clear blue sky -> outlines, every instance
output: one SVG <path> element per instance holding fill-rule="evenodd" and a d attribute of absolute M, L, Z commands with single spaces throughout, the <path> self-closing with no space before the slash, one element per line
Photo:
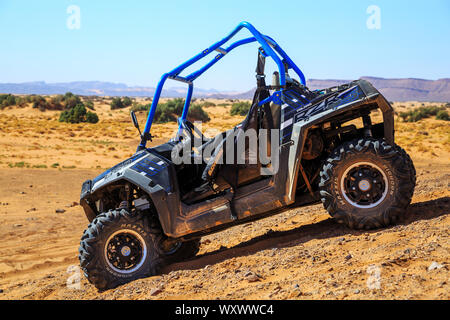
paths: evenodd
<path fill-rule="evenodd" d="M 355 79 L 361 76 L 433 78 L 450 78 L 450 0 L 405 1 L 353 0 L 337 1 L 247 1 L 243 0 L 209 1 L 163 1 L 43 0 L 39 1 L 19 0 L 0 0 L 0 82 L 22 82 L 33 81 L 60 82 L 90 80 L 110 81 L 143 86 L 155 86 L 161 75 L 228 34 L 242 20 L 250 21 L 262 32 L 273 37 L 285 50 L 309 78 L 324 79 Z M 257 44 L 235 50 L 195 83 L 197 87 L 244 91 L 253 87 Z M 369 5 L 377 5 L 381 11 L 381 30 L 370 30 L 365 26 L 369 15 L 365 12 Z M 66 11 L 69 5 L 78 5 L 81 11 L 81 29 L 72 31 L 65 25 L 69 15 Z M 180 86 L 173 81 L 169 86 Z M 249 36 L 246 30 L 241 37 Z"/>

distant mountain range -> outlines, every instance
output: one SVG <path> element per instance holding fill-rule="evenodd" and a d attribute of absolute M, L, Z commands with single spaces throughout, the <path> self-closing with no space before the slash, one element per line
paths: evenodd
<path fill-rule="evenodd" d="M 138 97 L 153 96 L 155 91 L 154 87 L 141 87 L 139 86 L 131 87 L 121 83 L 115 83 L 96 81 L 84 81 L 61 83 L 48 83 L 41 81 L 37 82 L 15 83 L 0 83 L 0 93 L 25 94 L 39 94 L 43 95 L 62 94 L 69 91 L 76 94 L 81 95 L 118 96 L 134 96 Z M 371 82 L 389 101 L 425 101 L 446 102 L 450 102 L 450 78 L 435 80 L 429 80 L 408 78 L 400 79 L 390 79 L 370 77 L 361 77 Z M 245 92 L 222 91 L 211 89 L 204 89 L 194 88 L 194 96 L 198 98 L 248 99 L 252 99 L 255 88 Z M 350 82 L 350 80 L 325 80 L 311 79 L 307 81 L 307 87 L 313 90 L 326 88 Z M 173 88 L 163 89 L 162 97 L 184 97 L 186 93 L 186 87 L 171 87 Z"/>

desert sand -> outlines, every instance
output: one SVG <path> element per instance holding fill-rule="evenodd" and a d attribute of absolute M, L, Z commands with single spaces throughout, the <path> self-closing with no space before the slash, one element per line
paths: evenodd
<path fill-rule="evenodd" d="M 396 117 L 396 142 L 407 150 L 413 159 L 417 170 L 417 184 L 412 203 L 404 220 L 392 227 L 369 231 L 354 231 L 336 223 L 328 215 L 321 204 L 298 209 L 202 238 L 200 253 L 193 259 L 166 267 L 162 275 L 137 280 L 112 290 L 100 292 L 81 275 L 78 283 L 78 250 L 79 240 L 88 223 L 78 202 L 81 183 L 133 154 L 139 141 L 137 132 L 129 119 L 129 109 L 111 111 L 106 100 L 94 104 L 101 121 L 97 124 L 67 124 L 58 122 L 59 111 L 41 112 L 28 106 L 24 108 L 8 108 L 0 111 L 0 299 L 449 299 L 450 239 L 450 122 L 427 119 L 414 123 L 404 123 Z M 203 127 L 212 133 L 230 128 L 244 118 L 229 116 L 229 105 L 206 108 L 212 120 Z M 160 143 L 171 137 L 176 124 L 155 124 L 151 132 L 157 137 L 152 144 Z M 393 104 L 397 112 L 423 104 L 410 102 Z M 143 127 L 145 114 L 141 113 L 137 115 Z M 227 102 L 216 100 L 216 104 Z"/>

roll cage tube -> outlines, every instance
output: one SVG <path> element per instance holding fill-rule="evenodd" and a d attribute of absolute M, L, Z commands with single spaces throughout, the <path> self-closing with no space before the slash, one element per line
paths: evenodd
<path fill-rule="evenodd" d="M 289 69 L 293 69 L 300 79 L 301 84 L 306 85 L 305 77 L 302 72 L 289 57 L 273 39 L 268 36 L 262 34 L 251 24 L 244 21 L 239 24 L 228 36 L 217 42 L 192 58 L 178 66 L 178 67 L 167 73 L 163 74 L 156 88 L 154 96 L 144 130 L 142 136 L 141 142 L 137 149 L 140 150 L 146 147 L 146 143 L 151 137 L 150 131 L 155 113 L 165 81 L 171 79 L 189 84 L 186 98 L 181 117 L 181 121 L 186 119 L 192 97 L 193 89 L 193 81 L 210 68 L 228 53 L 239 46 L 257 41 L 261 46 L 266 56 L 270 56 L 278 66 L 280 77 L 280 86 L 286 86 L 286 74 Z M 198 70 L 184 77 L 178 75 L 185 69 L 214 51 L 219 52 L 211 61 Z M 248 29 L 253 36 L 239 40 L 233 43 L 226 48 L 220 47 L 227 42 L 239 32 L 243 28 Z"/>

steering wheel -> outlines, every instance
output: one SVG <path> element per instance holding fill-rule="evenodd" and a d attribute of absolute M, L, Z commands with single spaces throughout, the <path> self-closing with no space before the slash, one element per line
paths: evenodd
<path fill-rule="evenodd" d="M 186 120 L 180 120 L 180 126 L 182 130 L 187 132 L 189 137 L 192 140 L 190 141 L 194 141 L 195 137 L 195 133 L 197 137 L 197 138 L 201 140 L 203 145 L 204 141 L 205 142 L 209 141 L 210 139 L 205 137 L 200 130 L 193 125 L 189 120 L 185 119 Z"/>

